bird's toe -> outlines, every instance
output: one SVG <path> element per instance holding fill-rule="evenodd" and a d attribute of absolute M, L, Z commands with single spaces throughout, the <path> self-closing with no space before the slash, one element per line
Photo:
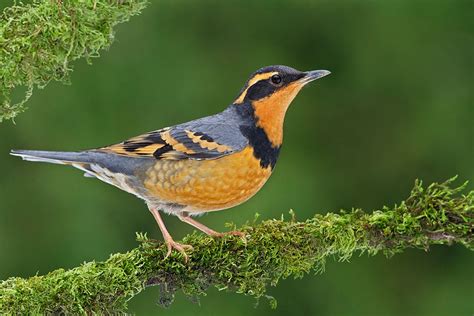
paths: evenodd
<path fill-rule="evenodd" d="M 181 253 L 186 263 L 187 262 L 189 258 L 186 252 L 187 251 L 193 251 L 194 249 L 191 245 L 183 244 L 177 242 L 171 239 L 170 240 L 166 240 L 167 250 L 168 248 L 167 253 L 165 257 L 165 259 L 169 257 L 170 256 L 173 249 L 174 249 Z"/>

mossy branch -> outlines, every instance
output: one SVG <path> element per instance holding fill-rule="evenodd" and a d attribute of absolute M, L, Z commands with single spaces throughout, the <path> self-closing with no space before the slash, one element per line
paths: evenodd
<path fill-rule="evenodd" d="M 349 259 L 355 253 L 366 253 L 371 256 L 381 252 L 389 256 L 409 248 L 427 249 L 434 244 L 448 245 L 457 243 L 474 250 L 474 190 L 462 195 L 465 185 L 453 189 L 451 180 L 424 188 L 418 180 L 408 199 L 392 208 L 384 207 L 369 214 L 357 209 L 347 212 L 319 214 L 303 222 L 296 221 L 293 214 L 291 220 L 269 220 L 245 225 L 240 229 L 248 235 L 246 242 L 236 237 L 214 239 L 197 233 L 187 236 L 183 241 L 194 246 L 189 262 L 185 263 L 179 253 L 175 252 L 168 259 L 163 260 L 166 250 L 163 244 L 148 239 L 143 235 L 139 235 L 140 246 L 124 254 L 114 254 L 106 262 L 90 262 L 70 270 L 59 269 L 43 276 L 35 276 L 27 279 L 11 278 L 0 283 L 0 314 L 47 313 L 108 313 L 125 311 L 129 300 L 148 286 L 159 285 L 161 294 L 160 302 L 164 305 L 170 304 L 176 291 L 180 290 L 192 297 L 203 295 L 210 286 L 260 298 L 265 295 L 267 285 L 275 286 L 281 278 L 300 277 L 311 271 L 323 272 L 326 259 L 332 257 L 342 261 Z"/>
<path fill-rule="evenodd" d="M 99 57 L 99 51 L 109 47 L 114 38 L 114 26 L 128 20 L 132 16 L 139 14 L 146 5 L 147 0 L 75 0 L 71 1 L 51 0 L 34 0 L 29 4 L 19 3 L 10 7 L 5 8 L 0 18 L 0 122 L 4 119 L 12 119 L 18 114 L 25 110 L 25 103 L 31 95 L 35 87 L 43 87 L 53 80 L 67 83 L 72 70 L 71 61 L 84 57 L 89 63 L 92 57 Z M 16 87 L 25 87 L 26 91 L 20 102 L 12 102 L 12 93 Z"/>

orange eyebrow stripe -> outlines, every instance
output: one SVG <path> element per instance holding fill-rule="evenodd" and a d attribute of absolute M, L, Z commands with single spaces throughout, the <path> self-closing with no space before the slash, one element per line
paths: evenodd
<path fill-rule="evenodd" d="M 279 72 L 268 72 L 270 73 L 265 73 L 257 74 L 249 80 L 246 88 L 239 96 L 234 102 L 234 104 L 242 104 L 244 100 L 249 88 L 253 85 L 259 81 L 268 79 L 272 76 L 278 73 Z"/>

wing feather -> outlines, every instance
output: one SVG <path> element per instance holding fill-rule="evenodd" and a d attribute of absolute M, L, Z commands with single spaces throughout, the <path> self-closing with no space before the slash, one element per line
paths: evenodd
<path fill-rule="evenodd" d="M 234 152 L 239 151 L 244 148 L 235 148 L 229 145 L 219 143 L 211 136 L 203 132 L 176 127 L 174 128 L 168 128 L 147 133 L 127 140 L 120 143 L 97 149 L 100 151 L 111 152 L 119 155 L 133 157 L 154 157 L 157 159 L 178 160 L 185 159 L 212 159 L 227 155 Z"/>
<path fill-rule="evenodd" d="M 229 107 L 220 113 L 174 126 L 154 131 L 132 138 L 121 143 L 98 149 L 102 151 L 111 152 L 120 155 L 136 157 L 154 157 L 158 159 L 178 160 L 185 159 L 213 159 L 228 155 L 242 150 L 247 146 L 249 142 L 246 136 L 241 133 L 242 126 L 254 123 L 248 114 L 242 114 L 241 108 L 235 107 Z"/>

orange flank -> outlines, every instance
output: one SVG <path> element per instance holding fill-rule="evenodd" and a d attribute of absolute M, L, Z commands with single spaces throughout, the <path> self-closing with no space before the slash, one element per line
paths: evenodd
<path fill-rule="evenodd" d="M 165 160 L 158 160 L 153 167 L 146 171 L 145 187 L 151 196 L 168 202 L 187 205 L 186 212 L 199 212 L 221 210 L 240 204 L 252 197 L 263 185 L 271 174 L 271 167 L 261 168 L 259 160 L 254 157 L 252 147 L 247 147 L 238 153 L 211 160 L 183 160 L 179 161 Z"/>

